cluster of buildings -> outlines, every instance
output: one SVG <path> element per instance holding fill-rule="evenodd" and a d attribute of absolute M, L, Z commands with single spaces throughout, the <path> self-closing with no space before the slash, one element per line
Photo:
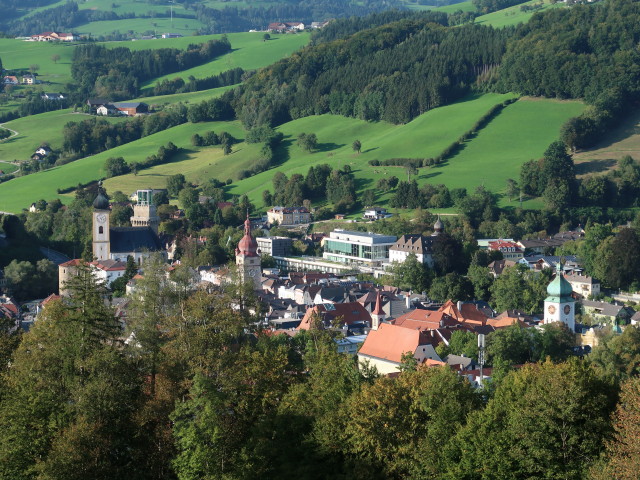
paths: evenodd
<path fill-rule="evenodd" d="M 36 76 L 31 74 L 26 74 L 28 75 L 23 75 L 19 77 L 15 75 L 8 75 L 3 77 L 3 81 L 4 85 L 32 85 L 42 83 Z"/>
<path fill-rule="evenodd" d="M 111 115 L 118 115 L 135 116 L 149 113 L 149 106 L 143 102 L 110 102 L 109 100 L 97 98 L 90 98 L 85 102 L 95 114 L 104 116 Z"/>
<path fill-rule="evenodd" d="M 50 31 L 39 33 L 26 38 L 27 41 L 54 42 L 59 42 L 61 41 L 66 42 L 77 41 L 79 38 L 79 36 L 73 33 L 60 32 Z"/>
<path fill-rule="evenodd" d="M 330 21 L 325 21 L 323 22 L 313 22 L 309 25 L 305 26 L 305 24 L 301 22 L 273 22 L 268 25 L 267 30 L 272 33 L 286 33 L 302 31 L 306 28 L 315 29 L 313 30 L 322 28 L 327 25 Z"/>

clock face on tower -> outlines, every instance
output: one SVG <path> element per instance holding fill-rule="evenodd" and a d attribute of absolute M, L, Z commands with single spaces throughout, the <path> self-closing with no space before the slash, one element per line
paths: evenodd
<path fill-rule="evenodd" d="M 556 310 L 555 306 L 551 305 L 548 307 L 548 311 L 550 314 L 554 314 Z"/>
<path fill-rule="evenodd" d="M 254 277 L 256 275 L 256 271 L 252 269 L 248 271 L 248 275 L 251 277 Z"/>
<path fill-rule="evenodd" d="M 100 214 L 96 216 L 96 218 L 97 222 L 102 223 L 104 223 L 105 222 L 107 218 L 105 214 Z"/>
<path fill-rule="evenodd" d="M 563 310 L 565 314 L 569 314 L 571 310 L 571 307 L 569 305 L 565 305 Z"/>

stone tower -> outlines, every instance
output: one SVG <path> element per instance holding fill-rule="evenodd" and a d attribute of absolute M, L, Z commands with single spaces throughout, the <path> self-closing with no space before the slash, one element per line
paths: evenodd
<path fill-rule="evenodd" d="M 93 257 L 98 260 L 106 260 L 110 258 L 110 209 L 109 202 L 101 185 L 98 188 L 98 194 L 93 203 L 92 226 L 93 250 Z"/>
<path fill-rule="evenodd" d="M 133 209 L 133 215 L 130 219 L 132 227 L 151 227 L 156 234 L 158 233 L 159 219 L 157 215 L 156 208 L 152 200 L 153 190 L 137 190 L 137 202 Z"/>
<path fill-rule="evenodd" d="M 238 244 L 236 251 L 236 263 L 241 281 L 244 282 L 251 281 L 256 289 L 261 288 L 261 278 L 262 276 L 261 261 L 256 240 L 251 236 L 251 225 L 248 214 L 244 226 L 244 235 Z"/>
<path fill-rule="evenodd" d="M 572 289 L 571 285 L 564 277 L 562 270 L 562 265 L 558 261 L 556 276 L 548 286 L 547 291 L 548 295 L 544 303 L 544 324 L 556 322 L 564 322 L 572 332 L 575 332 L 575 300 L 571 297 Z"/>

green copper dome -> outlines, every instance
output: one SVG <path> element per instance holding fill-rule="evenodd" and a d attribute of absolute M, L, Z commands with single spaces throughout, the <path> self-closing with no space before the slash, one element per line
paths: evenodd
<path fill-rule="evenodd" d="M 549 284 L 547 288 L 547 292 L 549 297 L 563 298 L 564 297 L 571 297 L 572 292 L 573 290 L 571 285 L 564 277 L 562 272 L 562 268 L 560 262 L 558 262 L 558 265 L 555 279 Z"/>

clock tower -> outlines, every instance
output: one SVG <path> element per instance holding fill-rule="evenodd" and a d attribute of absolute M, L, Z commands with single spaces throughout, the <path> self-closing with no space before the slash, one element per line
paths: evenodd
<path fill-rule="evenodd" d="M 564 322 L 572 332 L 575 332 L 575 301 L 571 295 L 573 290 L 570 283 L 564 277 L 562 270 L 562 265 L 558 261 L 556 276 L 554 280 L 548 285 L 547 290 L 548 295 L 544 303 L 544 324 L 556 322 Z"/>
<path fill-rule="evenodd" d="M 110 258 L 110 233 L 109 229 L 110 209 L 108 200 L 101 185 L 98 187 L 98 194 L 93 203 L 93 220 L 92 225 L 93 247 L 93 257 L 98 260 L 106 260 Z"/>
<path fill-rule="evenodd" d="M 241 281 L 246 282 L 251 281 L 255 289 L 260 289 L 262 273 L 261 264 L 261 258 L 259 254 L 258 246 L 256 241 L 251 234 L 251 226 L 248 214 L 244 224 L 244 235 L 240 241 L 236 249 L 236 263 Z"/>

